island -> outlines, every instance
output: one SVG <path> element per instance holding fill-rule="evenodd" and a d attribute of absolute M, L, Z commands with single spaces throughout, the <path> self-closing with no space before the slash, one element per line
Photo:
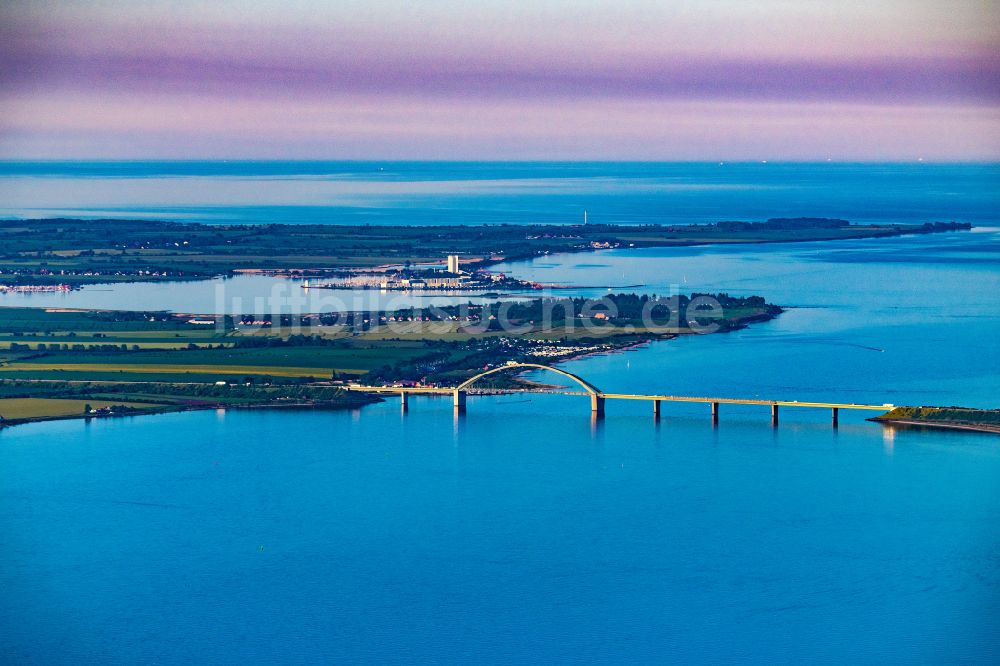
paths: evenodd
<path fill-rule="evenodd" d="M 776 218 L 759 222 L 724 221 L 713 224 L 679 225 L 487 225 L 473 226 L 305 225 L 283 224 L 249 225 L 207 224 L 144 220 L 95 219 L 0 220 L 0 285 L 55 285 L 65 288 L 97 283 L 202 279 L 244 271 L 301 277 L 343 277 L 355 271 L 438 264 L 445 255 L 460 255 L 463 267 L 470 272 L 499 262 L 527 259 L 558 252 L 579 252 L 605 249 L 684 246 L 704 244 L 765 243 L 876 238 L 971 229 L 968 223 L 948 222 L 864 225 L 836 218 Z"/>

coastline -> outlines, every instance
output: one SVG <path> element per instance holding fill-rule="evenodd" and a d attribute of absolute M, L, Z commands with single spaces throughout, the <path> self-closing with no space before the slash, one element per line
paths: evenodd
<path fill-rule="evenodd" d="M 354 403 L 287 403 L 234 404 L 216 403 L 169 405 L 158 405 L 123 413 L 93 415 L 75 414 L 68 414 L 11 419 L 0 421 L 0 431 L 7 428 L 34 423 L 69 420 L 98 420 L 159 415 L 160 414 L 198 411 L 240 409 L 291 409 L 314 410 L 340 410 L 359 409 L 367 405 L 385 401 L 380 397 L 366 394 L 368 399 Z"/>
<path fill-rule="evenodd" d="M 919 427 L 987 433 L 1000 435 L 1000 425 L 981 424 L 966 422 L 926 421 L 874 417 L 866 420 L 873 422 L 892 426 Z"/>

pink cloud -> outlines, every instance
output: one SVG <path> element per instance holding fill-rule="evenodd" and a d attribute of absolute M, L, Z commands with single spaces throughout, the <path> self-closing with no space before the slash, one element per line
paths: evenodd
<path fill-rule="evenodd" d="M 999 153 L 995 130 L 1000 88 L 1000 63 L 990 14 L 975 3 L 959 2 L 947 11 L 935 3 L 881 3 L 838 10 L 783 3 L 710 2 L 683 12 L 669 3 L 641 3 L 617 10 L 599 3 L 575 12 L 553 0 L 512 12 L 487 4 L 398 5 L 387 0 L 356 4 L 272 3 L 263 0 L 240 14 L 209 5 L 152 2 L 110 9 L 14 2 L 17 9 L 0 18 L 0 155 L 200 155 L 356 157 L 374 156 L 738 158 L 771 153 L 772 157 L 884 156 L 995 157 Z"/>
<path fill-rule="evenodd" d="M 0 156 L 187 157 L 281 158 L 290 156 L 316 158 L 420 158 L 583 159 L 902 159 L 991 159 L 1000 154 L 1000 112 L 979 106 L 931 105 L 898 106 L 844 103 L 701 102 L 604 99 L 581 104 L 573 100 L 447 100 L 406 96 L 334 96 L 319 100 L 289 100 L 137 96 L 82 93 L 67 97 L 32 96 L 13 105 L 14 112 L 0 121 Z"/>

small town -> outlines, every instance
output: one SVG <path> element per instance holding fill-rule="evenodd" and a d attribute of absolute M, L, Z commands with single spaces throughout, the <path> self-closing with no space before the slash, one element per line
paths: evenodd
<path fill-rule="evenodd" d="M 0 284 L 0 294 L 5 293 L 39 293 L 68 292 L 74 290 L 74 286 L 66 284 L 44 285 L 10 285 Z"/>
<path fill-rule="evenodd" d="M 391 272 L 368 272 L 333 281 L 318 283 L 312 283 L 307 279 L 302 286 L 305 289 L 376 289 L 384 291 L 487 291 L 500 288 L 511 290 L 540 290 L 546 285 L 511 278 L 502 273 L 494 273 L 481 269 L 470 272 L 462 269 L 459 255 L 452 254 L 447 256 L 444 270 L 434 268 L 419 270 L 407 268 Z"/>

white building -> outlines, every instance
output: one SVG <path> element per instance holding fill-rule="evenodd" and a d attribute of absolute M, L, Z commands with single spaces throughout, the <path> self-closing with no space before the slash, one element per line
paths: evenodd
<path fill-rule="evenodd" d="M 459 259 L 458 255 L 447 255 L 447 271 L 454 274 L 460 274 Z"/>

